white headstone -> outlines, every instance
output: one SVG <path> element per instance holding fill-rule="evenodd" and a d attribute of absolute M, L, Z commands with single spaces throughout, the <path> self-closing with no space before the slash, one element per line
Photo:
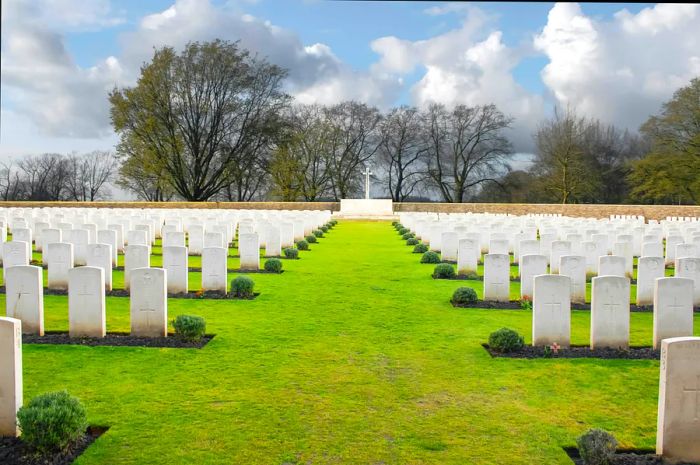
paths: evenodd
<path fill-rule="evenodd" d="M 456 262 L 458 258 L 458 243 L 459 237 L 456 232 L 448 231 L 450 232 L 443 232 L 441 236 L 441 257 L 442 261 Z"/>
<path fill-rule="evenodd" d="M 550 269 L 550 273 L 558 273 L 559 271 L 560 257 L 566 255 L 571 255 L 571 243 L 567 241 L 553 241 L 551 244 Z"/>
<path fill-rule="evenodd" d="M 656 279 L 664 277 L 665 271 L 663 257 L 640 257 L 638 261 L 636 292 L 636 304 L 641 306 L 644 305 L 652 305 L 654 298 L 654 288 Z"/>
<path fill-rule="evenodd" d="M 47 287 L 52 290 L 68 290 L 68 271 L 73 268 L 74 259 L 73 258 L 73 245 L 70 243 L 48 243 L 45 253 L 47 258 L 48 276 L 48 280 Z"/>
<path fill-rule="evenodd" d="M 20 433 L 16 418 L 17 412 L 23 403 L 22 354 L 22 326 L 20 320 L 8 317 L 0 317 L 0 436 L 18 437 Z"/>
<path fill-rule="evenodd" d="M 204 227 L 198 224 L 194 224 L 189 226 L 188 231 L 188 254 L 194 256 L 203 254 L 202 253 L 204 237 Z"/>
<path fill-rule="evenodd" d="M 111 291 L 113 286 L 112 273 L 112 246 L 108 244 L 95 243 L 97 244 L 89 244 L 87 248 L 87 266 L 98 267 L 102 268 L 104 272 L 105 288 L 106 291 Z"/>
<path fill-rule="evenodd" d="M 630 282 L 628 278 L 617 276 L 600 276 L 592 279 L 591 296 L 591 348 L 622 348 L 627 349 L 629 345 L 630 321 Z"/>
<path fill-rule="evenodd" d="M 204 248 L 211 247 L 219 247 L 223 248 L 225 243 L 224 236 L 222 232 L 216 232 L 208 231 L 204 233 L 203 244 Z"/>
<path fill-rule="evenodd" d="M 265 251 L 265 257 L 277 257 L 281 256 L 281 234 L 280 229 L 272 225 L 267 228 Z"/>
<path fill-rule="evenodd" d="M 692 303 L 693 293 L 693 282 L 690 278 L 659 278 L 655 280 L 653 320 L 653 345 L 655 349 L 659 348 L 662 340 L 668 338 L 693 336 L 693 307 Z"/>
<path fill-rule="evenodd" d="M 533 334 L 532 338 L 534 346 L 544 346 L 556 343 L 564 348 L 568 348 L 570 344 L 571 311 L 570 306 L 570 278 L 562 275 L 542 275 L 534 277 L 533 306 Z"/>
<path fill-rule="evenodd" d="M 506 254 L 489 254 L 484 255 L 484 300 L 491 301 L 508 302 L 510 297 L 509 291 L 510 287 L 510 256 Z"/>
<path fill-rule="evenodd" d="M 97 243 L 108 244 L 111 246 L 112 262 L 112 267 L 116 267 L 118 263 L 118 251 L 117 231 L 110 229 L 97 230 Z"/>
<path fill-rule="evenodd" d="M 700 391 L 700 337 L 679 337 L 664 339 L 661 344 L 656 453 L 673 462 L 696 463 L 700 461 Z"/>
<path fill-rule="evenodd" d="M 62 242 L 62 231 L 59 229 L 47 228 L 42 231 L 42 240 L 41 238 L 42 246 L 42 263 L 45 264 L 47 263 L 47 253 L 48 244 L 53 243 L 58 243 Z"/>
<path fill-rule="evenodd" d="M 161 268 L 138 268 L 132 270 L 131 275 L 130 303 L 131 335 L 139 337 L 167 337 L 167 271 Z"/>
<path fill-rule="evenodd" d="M 185 246 L 185 233 L 177 231 L 170 231 L 165 233 L 162 241 L 163 247 L 172 246 Z"/>
<path fill-rule="evenodd" d="M 211 248 L 204 248 L 202 252 L 202 291 L 214 291 L 226 293 L 227 289 L 227 249 L 216 247 Z"/>
<path fill-rule="evenodd" d="M 150 256 L 148 246 L 144 245 L 134 245 L 130 244 L 125 247 L 124 262 L 124 288 L 128 291 L 130 284 L 130 271 L 137 268 L 146 268 L 150 267 Z"/>
<path fill-rule="evenodd" d="M 24 333 L 29 334 L 44 335 L 43 277 L 43 271 L 41 267 L 25 265 L 8 268 L 6 276 L 6 313 L 8 317 L 21 320 Z"/>
<path fill-rule="evenodd" d="M 85 266 L 72 268 L 69 272 L 69 290 L 68 294 L 69 312 L 69 337 L 105 337 L 106 331 L 105 296 L 104 273 L 102 268 Z"/>
<path fill-rule="evenodd" d="M 478 259 L 480 255 L 480 245 L 478 240 L 467 238 L 465 239 L 460 239 L 458 245 L 458 257 L 457 272 L 462 275 L 471 272 L 476 272 L 477 270 Z"/>
<path fill-rule="evenodd" d="M 73 249 L 74 265 L 79 266 L 87 265 L 87 246 L 89 243 L 89 231 L 84 229 L 74 229 L 69 231 L 66 242 L 69 242 L 73 244 Z"/>
<path fill-rule="evenodd" d="M 610 255 L 604 255 L 599 257 L 598 274 L 600 276 L 615 276 L 626 277 L 626 261 L 625 257 Z"/>
<path fill-rule="evenodd" d="M 675 276 L 679 277 L 692 279 L 694 283 L 693 304 L 695 306 L 700 306 L 700 258 L 692 258 L 688 257 L 686 258 L 676 258 L 677 265 L 675 271 Z"/>
<path fill-rule="evenodd" d="M 244 233 L 239 235 L 239 243 L 240 265 L 240 270 L 259 270 L 260 266 L 260 250 L 258 234 L 256 233 Z"/>
<path fill-rule="evenodd" d="M 547 273 L 547 257 L 543 255 L 536 255 L 521 255 L 520 262 L 520 284 L 521 298 L 528 297 L 532 300 L 533 294 L 534 277 L 538 275 L 542 275 Z"/>
<path fill-rule="evenodd" d="M 573 255 L 565 255 L 560 257 L 559 274 L 570 277 L 571 283 L 571 301 L 575 303 L 585 303 L 586 295 L 586 264 L 585 257 Z"/>
<path fill-rule="evenodd" d="M 188 255 L 186 247 L 169 246 L 162 248 L 163 261 L 163 267 L 167 272 L 167 292 L 173 294 L 188 293 Z"/>
<path fill-rule="evenodd" d="M 29 263 L 29 257 L 27 243 L 18 241 L 10 241 L 2 243 L 3 255 L 3 276 L 6 276 L 7 269 L 13 266 L 28 265 Z"/>

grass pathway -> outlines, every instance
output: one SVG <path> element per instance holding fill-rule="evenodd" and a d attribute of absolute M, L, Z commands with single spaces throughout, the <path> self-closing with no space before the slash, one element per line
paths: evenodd
<path fill-rule="evenodd" d="M 465 283 L 432 280 L 430 265 L 421 265 L 388 222 L 343 221 L 298 261 L 284 261 L 287 272 L 281 275 L 251 275 L 261 295 L 253 301 L 168 300 L 170 317 L 184 313 L 203 315 L 216 338 L 203 350 L 24 345 L 25 399 L 49 390 L 66 389 L 86 402 L 91 424 L 111 425 L 109 432 L 89 448 L 79 464 L 570 464 L 561 447 L 574 444 L 576 436 L 591 426 L 607 428 L 621 440 L 623 446 L 651 447 L 655 440 L 658 361 L 536 360 L 491 359 L 480 345 L 492 331 L 503 326 L 514 327 L 529 339 L 531 314 L 524 311 L 453 309 L 448 302 L 453 289 Z M 47 330 L 67 330 L 67 297 L 48 295 L 45 299 Z M 108 331 L 128 331 L 128 298 L 107 298 Z M 632 314 L 632 343 L 639 345 L 651 342 L 652 314 Z M 588 342 L 589 312 L 572 312 L 573 343 Z"/>

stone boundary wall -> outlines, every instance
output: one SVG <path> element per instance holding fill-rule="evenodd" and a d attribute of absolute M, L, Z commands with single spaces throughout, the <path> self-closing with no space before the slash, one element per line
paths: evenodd
<path fill-rule="evenodd" d="M 663 219 L 669 216 L 700 217 L 700 206 L 648 205 L 557 204 L 525 204 L 469 203 L 456 204 L 448 203 L 429 203 L 394 203 L 394 212 L 418 212 L 455 213 L 465 212 L 482 213 L 505 213 L 519 215 L 534 213 L 561 214 L 565 216 L 606 218 L 612 215 L 642 215 L 648 219 Z M 286 210 L 323 210 L 340 211 L 340 202 L 121 202 L 115 201 L 93 202 L 78 202 L 14 201 L 12 202 L 0 202 L 0 207 L 57 207 L 80 208 L 86 207 L 107 208 L 180 208 L 225 209 Z"/>
<path fill-rule="evenodd" d="M 646 218 L 659 220 L 671 216 L 694 217 L 700 217 L 700 206 L 672 205 L 615 205 L 593 204 L 522 204 L 468 203 L 459 204 L 441 203 L 394 203 L 394 212 L 402 212 L 425 211 L 444 213 L 472 212 L 477 213 L 506 213 L 518 215 L 524 215 L 529 213 L 552 214 L 560 214 L 565 216 L 576 217 L 607 218 L 611 215 L 642 215 Z"/>

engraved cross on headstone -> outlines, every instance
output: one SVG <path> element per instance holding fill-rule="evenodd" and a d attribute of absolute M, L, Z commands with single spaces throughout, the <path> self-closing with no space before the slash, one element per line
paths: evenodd
<path fill-rule="evenodd" d="M 678 299 L 675 295 L 673 298 L 673 305 L 669 305 L 669 308 L 672 310 L 685 308 L 683 307 L 685 306 L 678 304 Z"/>
<path fill-rule="evenodd" d="M 694 421 L 700 421 L 700 375 L 698 375 L 696 379 L 696 383 L 694 388 L 689 388 L 683 387 L 683 394 L 689 394 L 694 396 L 695 411 L 694 412 Z"/>
<path fill-rule="evenodd" d="M 561 309 L 561 302 L 555 302 L 554 296 L 551 296 L 551 301 L 544 304 L 544 310 L 548 312 L 549 312 L 550 317 L 553 321 L 555 318 L 555 316 L 559 316 L 556 314 L 559 313 Z"/>

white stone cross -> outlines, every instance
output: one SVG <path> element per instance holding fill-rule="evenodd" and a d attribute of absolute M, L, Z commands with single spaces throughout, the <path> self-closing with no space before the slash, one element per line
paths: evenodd
<path fill-rule="evenodd" d="M 365 199 L 370 199 L 370 175 L 373 174 L 370 170 L 368 165 L 363 173 L 365 176 Z"/>

